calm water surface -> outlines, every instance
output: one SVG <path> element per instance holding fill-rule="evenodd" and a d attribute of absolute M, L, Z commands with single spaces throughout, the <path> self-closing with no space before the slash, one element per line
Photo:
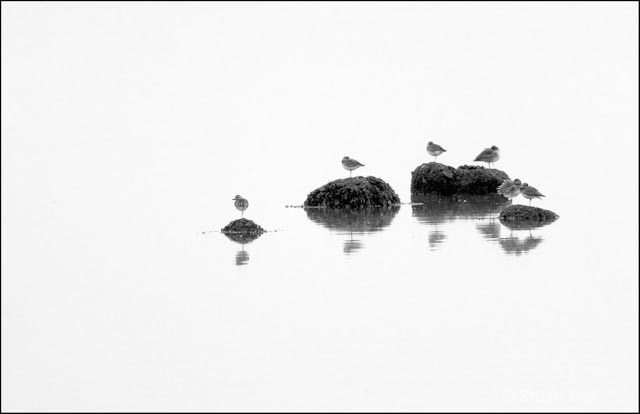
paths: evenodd
<path fill-rule="evenodd" d="M 637 4 L 565 5 L 441 4 L 244 4 L 192 2 L 183 6 L 128 4 L 2 4 L 2 411 L 328 411 L 569 411 L 638 410 L 638 83 Z M 425 151 L 429 139 L 448 149 L 437 160 L 455 167 L 470 163 L 482 149 L 497 144 L 502 154 L 495 167 L 539 189 L 547 198 L 533 204 L 559 213 L 558 221 L 536 229 L 510 229 L 496 218 L 505 204 L 476 200 L 411 200 L 410 171 L 431 159 Z M 355 174 L 381 177 L 395 189 L 404 204 L 392 209 L 362 213 L 284 207 L 302 203 L 309 191 L 348 174 L 339 163 L 344 155 L 366 164 Z M 238 244 L 219 231 L 239 215 L 231 199 L 238 193 L 251 202 L 245 215 L 269 231 L 250 243 Z"/>

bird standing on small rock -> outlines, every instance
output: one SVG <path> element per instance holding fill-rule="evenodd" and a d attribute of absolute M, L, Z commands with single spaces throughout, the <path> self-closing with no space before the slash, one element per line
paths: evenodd
<path fill-rule="evenodd" d="M 344 168 L 350 172 L 350 176 L 351 178 L 352 171 L 360 167 L 364 166 L 364 164 L 362 164 L 356 160 L 352 159 L 347 156 L 344 156 L 342 160 L 342 164 Z"/>
<path fill-rule="evenodd" d="M 236 195 L 233 200 L 234 200 L 234 204 L 235 208 L 241 212 L 241 217 L 243 217 L 243 212 L 249 207 L 249 203 L 247 199 L 244 198 L 239 195 Z"/>
<path fill-rule="evenodd" d="M 491 164 L 499 160 L 500 156 L 500 149 L 496 146 L 492 146 L 491 148 L 487 148 L 482 151 L 474 160 L 475 161 L 487 162 L 489 164 L 489 168 L 491 168 Z"/>
<path fill-rule="evenodd" d="M 437 162 L 437 156 L 441 155 L 444 152 L 446 152 L 446 150 L 437 144 L 436 144 L 431 141 L 429 141 L 427 147 L 427 152 L 431 155 L 435 157 L 435 158 Z"/>
<path fill-rule="evenodd" d="M 497 188 L 497 192 L 507 198 L 511 200 L 518 196 L 521 192 L 521 182 L 518 178 L 512 181 L 510 180 L 504 180 L 502 184 Z"/>
<path fill-rule="evenodd" d="M 531 205 L 531 200 L 535 198 L 539 198 L 540 199 L 546 196 L 542 194 L 535 188 L 530 186 L 526 183 L 524 183 L 521 188 L 520 191 L 523 197 L 527 198 L 529 201 L 529 205 Z"/>

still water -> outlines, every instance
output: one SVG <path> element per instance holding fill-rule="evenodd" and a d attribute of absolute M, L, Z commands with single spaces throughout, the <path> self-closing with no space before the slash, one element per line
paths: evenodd
<path fill-rule="evenodd" d="M 382 210 L 340 212 L 323 209 L 284 208 L 289 202 L 266 204 L 259 202 L 267 193 L 252 197 L 246 214 L 269 231 L 249 243 L 239 243 L 220 233 L 220 228 L 239 216 L 230 196 L 210 204 L 198 198 L 177 201 L 148 189 L 128 196 L 129 202 L 100 197 L 103 203 L 76 199 L 76 206 L 61 197 L 55 203 L 40 201 L 41 212 L 25 211 L 38 220 L 18 230 L 7 223 L 13 234 L 21 234 L 5 252 L 10 271 L 3 273 L 4 337 L 22 340 L 5 342 L 5 369 L 13 380 L 30 386 L 23 393 L 13 391 L 24 407 L 94 407 L 98 398 L 102 409 L 253 410 L 343 409 L 382 410 L 562 409 L 598 410 L 616 406 L 635 390 L 637 274 L 633 263 L 637 256 L 636 230 L 623 231 L 626 219 L 613 215 L 592 219 L 593 208 L 578 210 L 558 196 L 533 203 L 556 210 L 560 219 L 542 228 L 512 229 L 499 222 L 498 213 L 509 202 L 468 198 L 413 200 L 407 195 L 408 179 L 399 206 Z M 190 206 L 200 206 L 191 214 L 184 214 Z"/>
<path fill-rule="evenodd" d="M 238 4 L 227 2 L 70 4 L 2 2 L 2 411 L 514 411 L 638 411 L 638 29 L 637 4 L 561 4 L 321 3 Z M 557 221 L 541 228 L 511 229 L 497 219 L 504 203 L 470 199 L 411 200 L 410 171 L 430 159 L 425 148 L 430 139 L 448 149 L 437 160 L 455 167 L 470 163 L 481 150 L 496 144 L 502 153 L 495 167 L 539 189 L 547 198 L 533 202 L 560 215 Z M 358 213 L 284 207 L 301 204 L 309 192 L 333 179 L 348 177 L 339 160 L 349 155 L 366 165 L 355 173 L 380 177 L 395 189 L 403 204 L 391 209 Z M 244 215 L 269 231 L 250 243 L 236 243 L 219 230 L 239 215 L 231 199 L 238 193 L 250 201 Z"/>
<path fill-rule="evenodd" d="M 235 243 L 214 229 L 194 234 L 192 240 L 211 276 L 205 283 L 217 310 L 226 318 L 209 320 L 209 329 L 221 329 L 243 345 L 232 349 L 217 343 L 211 346 L 223 351 L 209 355 L 209 363 L 220 363 L 223 354 L 235 381 L 256 391 L 261 404 L 300 409 L 307 403 L 327 409 L 348 406 L 407 410 L 429 407 L 465 409 L 480 406 L 495 409 L 546 407 L 591 409 L 616 405 L 616 397 L 634 384 L 628 362 L 633 360 L 632 293 L 628 288 L 635 285 L 628 259 L 635 254 L 630 239 L 593 239 L 590 234 L 606 235 L 606 220 L 585 225 L 585 216 L 567 209 L 557 209 L 560 219 L 543 227 L 512 228 L 500 222 L 497 214 L 511 202 L 502 199 L 431 197 L 387 209 L 360 212 L 280 207 L 272 212 L 282 224 L 248 244 Z M 282 392 L 306 395 L 301 401 L 296 397 L 287 404 L 273 396 Z M 242 379 L 228 358 L 243 367 Z M 230 319 L 238 323 L 232 329 L 224 323 Z"/>

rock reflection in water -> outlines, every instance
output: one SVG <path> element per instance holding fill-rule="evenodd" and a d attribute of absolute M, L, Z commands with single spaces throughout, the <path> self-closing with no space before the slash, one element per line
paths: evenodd
<path fill-rule="evenodd" d="M 412 212 L 414 217 L 420 222 L 431 224 L 438 224 L 459 219 L 480 218 L 490 216 L 497 216 L 504 207 L 512 203 L 505 198 L 497 194 L 494 196 L 475 196 L 471 195 L 447 196 L 432 195 L 426 196 L 412 196 L 412 203 L 423 203 L 412 206 Z"/>
<path fill-rule="evenodd" d="M 248 252 L 243 249 L 245 245 L 252 242 L 261 236 L 258 234 L 235 234 L 231 233 L 229 234 L 224 234 L 227 238 L 241 245 L 241 250 L 236 253 L 235 262 L 237 266 L 247 265 L 250 257 Z"/>
<path fill-rule="evenodd" d="M 520 255 L 536 248 L 544 239 L 540 236 L 534 236 L 531 230 L 542 227 L 546 224 L 528 222 L 524 223 L 512 222 L 500 220 L 501 224 L 508 228 L 511 231 L 509 237 L 499 238 L 499 243 L 504 252 L 509 255 Z M 524 238 L 517 235 L 525 234 Z"/>
<path fill-rule="evenodd" d="M 498 241 L 504 252 L 509 255 L 521 255 L 534 249 L 542 243 L 543 237 L 533 235 L 532 230 L 540 228 L 551 223 L 547 222 L 517 222 L 500 220 L 500 223 L 510 230 L 510 234 L 509 237 L 500 238 Z M 525 237 L 516 237 L 519 235 L 525 235 Z"/>
<path fill-rule="evenodd" d="M 358 235 L 362 235 L 381 231 L 385 228 L 390 225 L 393 219 L 399 210 L 399 205 L 386 208 L 356 209 L 305 208 L 305 212 L 310 220 L 324 227 L 342 234 L 349 236 L 344 242 L 343 251 L 346 255 L 352 254 L 362 249 L 364 245 L 362 241 L 358 239 L 354 239 L 354 234 Z"/>
<path fill-rule="evenodd" d="M 529 251 L 537 247 L 544 239 L 540 236 L 534 236 L 530 230 L 541 226 L 528 226 L 521 224 L 505 223 L 494 218 L 490 218 L 480 223 L 476 224 L 476 228 L 483 238 L 493 242 L 497 242 L 505 253 L 512 255 L 520 255 Z M 503 225 L 508 231 L 509 235 L 502 238 L 502 229 Z"/>
<path fill-rule="evenodd" d="M 447 238 L 446 233 L 437 225 L 460 219 L 468 219 L 489 217 L 495 217 L 510 201 L 496 194 L 495 196 L 450 196 L 430 195 L 426 196 L 416 195 L 412 196 L 412 203 L 421 203 L 412 206 L 412 214 L 419 222 L 433 226 L 433 230 L 429 232 L 428 243 L 431 250 L 438 250 Z M 487 237 L 495 239 L 499 237 L 500 227 L 499 222 L 490 222 L 477 225 L 479 231 Z"/>

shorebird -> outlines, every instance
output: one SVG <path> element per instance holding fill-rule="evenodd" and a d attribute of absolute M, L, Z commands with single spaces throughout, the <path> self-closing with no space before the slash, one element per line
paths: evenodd
<path fill-rule="evenodd" d="M 507 179 L 503 181 L 503 183 L 497 188 L 497 192 L 507 198 L 511 200 L 518 196 L 521 192 L 522 185 L 520 180 L 516 179 L 512 181 Z"/>
<path fill-rule="evenodd" d="M 362 164 L 356 160 L 352 159 L 347 156 L 344 156 L 342 160 L 342 164 L 345 169 L 349 171 L 350 171 L 350 176 L 351 178 L 352 171 L 360 167 L 364 166 L 364 164 Z"/>
<path fill-rule="evenodd" d="M 427 147 L 427 151 L 430 155 L 434 156 L 436 161 L 437 161 L 437 156 L 441 155 L 444 152 L 446 152 L 446 150 L 437 144 L 435 144 L 431 141 L 429 141 Z"/>
<path fill-rule="evenodd" d="M 243 212 L 249 207 L 249 203 L 247 199 L 244 198 L 239 195 L 237 195 L 231 200 L 235 200 L 234 204 L 235 208 L 241 212 L 241 217 L 243 217 Z"/>
<path fill-rule="evenodd" d="M 500 149 L 496 146 L 492 146 L 491 148 L 487 148 L 482 151 L 473 161 L 480 161 L 489 163 L 489 168 L 491 168 L 491 164 L 499 160 L 500 156 Z"/>
<path fill-rule="evenodd" d="M 522 196 L 528 199 L 529 199 L 529 205 L 531 205 L 531 200 L 535 198 L 540 198 L 545 197 L 544 195 L 539 192 L 536 188 L 530 186 L 526 183 L 524 183 L 520 189 Z"/>

